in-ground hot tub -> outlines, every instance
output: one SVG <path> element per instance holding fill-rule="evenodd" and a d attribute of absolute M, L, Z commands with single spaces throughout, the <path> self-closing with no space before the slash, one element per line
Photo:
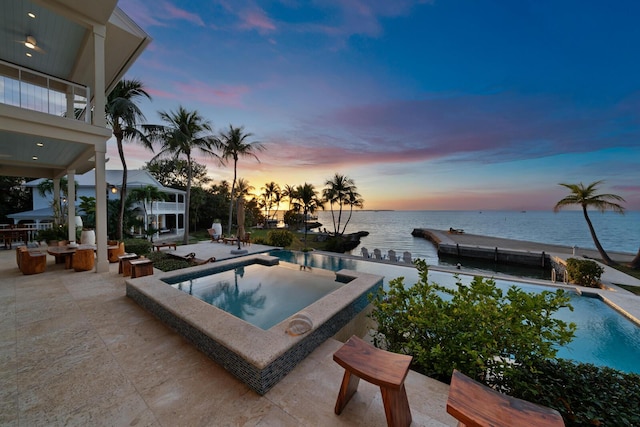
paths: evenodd
<path fill-rule="evenodd" d="M 241 268 L 256 265 L 280 267 L 278 258 L 264 255 L 254 255 L 210 264 L 126 281 L 127 295 L 194 344 L 202 351 L 260 394 L 264 394 L 319 345 L 333 336 L 368 305 L 368 294 L 376 291 L 382 284 L 383 277 L 349 270 L 336 271 L 334 282 L 340 282 L 333 290 L 301 310 L 312 322 L 311 330 L 301 335 L 293 336 L 287 332 L 292 317 L 296 317 L 296 312 L 264 330 L 189 294 L 187 289 L 179 290 L 177 284 L 184 288 L 186 283 L 203 275 L 213 275 L 227 271 L 237 272 Z M 305 272 L 290 270 L 290 278 L 304 287 L 306 279 Z"/>

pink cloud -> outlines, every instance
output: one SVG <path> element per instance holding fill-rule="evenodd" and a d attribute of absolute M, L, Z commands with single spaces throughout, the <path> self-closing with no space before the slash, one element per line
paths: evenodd
<path fill-rule="evenodd" d="M 222 85 L 215 87 L 199 81 L 187 83 L 176 83 L 176 90 L 181 99 L 196 100 L 206 104 L 222 106 L 238 107 L 242 107 L 242 97 L 249 92 L 248 86 L 244 85 L 233 86 L 231 85 Z"/>
<path fill-rule="evenodd" d="M 119 5 L 136 23 L 146 28 L 154 26 L 158 26 L 162 27 L 167 26 L 169 21 L 179 20 L 183 20 L 199 26 L 205 25 L 200 16 L 177 7 L 168 1 L 164 1 L 160 3 L 153 3 L 154 7 L 150 7 L 146 4 L 139 0 L 122 0 Z"/>
<path fill-rule="evenodd" d="M 255 29 L 262 33 L 270 32 L 276 30 L 276 27 L 272 20 L 270 19 L 262 9 L 254 8 L 250 10 L 245 10 L 240 13 L 239 16 L 241 20 L 240 28 L 246 30 L 251 30 Z"/>
<path fill-rule="evenodd" d="M 189 12 L 183 9 L 178 8 L 168 2 L 163 2 L 162 5 L 164 11 L 168 13 L 170 18 L 180 20 L 184 20 L 192 23 L 199 26 L 203 26 L 205 25 L 203 21 L 200 16 L 194 13 Z"/>

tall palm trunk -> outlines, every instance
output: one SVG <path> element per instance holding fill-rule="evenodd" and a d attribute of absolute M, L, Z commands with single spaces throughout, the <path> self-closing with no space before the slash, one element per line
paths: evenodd
<path fill-rule="evenodd" d="M 592 238 L 599 253 L 602 259 L 604 264 L 610 266 L 616 264 L 608 255 L 604 249 L 601 245 L 597 237 L 593 226 L 588 215 L 587 211 L 587 207 L 583 205 L 582 207 L 584 216 L 589 228 Z"/>
<path fill-rule="evenodd" d="M 187 154 L 187 186 L 185 198 L 185 212 L 184 227 L 183 244 L 185 245 L 189 244 L 189 229 L 190 207 L 191 181 L 192 181 L 192 164 L 191 157 Z"/>
<path fill-rule="evenodd" d="M 231 189 L 231 197 L 229 209 L 228 230 L 227 232 L 229 237 L 231 235 L 232 220 L 233 206 L 234 196 L 236 180 L 237 170 L 237 160 L 234 159 L 234 176 Z"/>
<path fill-rule="evenodd" d="M 123 169 L 121 188 L 120 200 L 119 209 L 119 215 L 117 225 L 117 239 L 121 241 L 123 238 L 124 220 L 125 206 L 125 202 L 127 194 L 127 186 L 128 172 L 124 154 L 122 141 L 123 139 L 123 134 L 121 130 L 114 132 L 116 138 L 118 150 Z"/>

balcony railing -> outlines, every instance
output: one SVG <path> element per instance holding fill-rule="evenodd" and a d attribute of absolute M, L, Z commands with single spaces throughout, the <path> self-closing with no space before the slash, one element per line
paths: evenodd
<path fill-rule="evenodd" d="M 66 117 L 90 123 L 92 118 L 87 114 L 90 97 L 90 91 L 88 87 L 51 76 L 14 64 L 0 60 L 0 103 L 59 116 Z"/>

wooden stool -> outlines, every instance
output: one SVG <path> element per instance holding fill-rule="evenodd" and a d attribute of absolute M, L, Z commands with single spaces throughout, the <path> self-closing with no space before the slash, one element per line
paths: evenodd
<path fill-rule="evenodd" d="M 507 427 L 515 426 L 522 427 L 535 427 L 539 426 L 552 427 L 564 427 L 564 422 L 558 411 L 520 399 L 500 393 L 466 376 L 454 369 L 450 386 L 447 404 L 447 412 L 459 421 L 458 427 L 479 427 L 484 426 Z"/>
<path fill-rule="evenodd" d="M 129 263 L 131 267 L 131 279 L 149 275 L 153 275 L 153 262 L 148 259 L 140 259 L 136 260 L 130 260 Z"/>
<path fill-rule="evenodd" d="M 339 415 L 356 391 L 361 378 L 380 387 L 388 426 L 396 427 L 400 426 L 405 427 L 411 424 L 412 419 L 405 388 L 404 381 L 407 376 L 412 357 L 385 351 L 376 348 L 354 335 L 333 355 L 333 360 L 346 369 L 344 375 L 335 407 L 335 413 Z"/>
<path fill-rule="evenodd" d="M 130 261 L 140 258 L 137 254 L 133 253 L 134 254 L 125 254 L 119 256 L 119 268 L 118 272 L 126 277 L 131 275 L 131 268 Z"/>

